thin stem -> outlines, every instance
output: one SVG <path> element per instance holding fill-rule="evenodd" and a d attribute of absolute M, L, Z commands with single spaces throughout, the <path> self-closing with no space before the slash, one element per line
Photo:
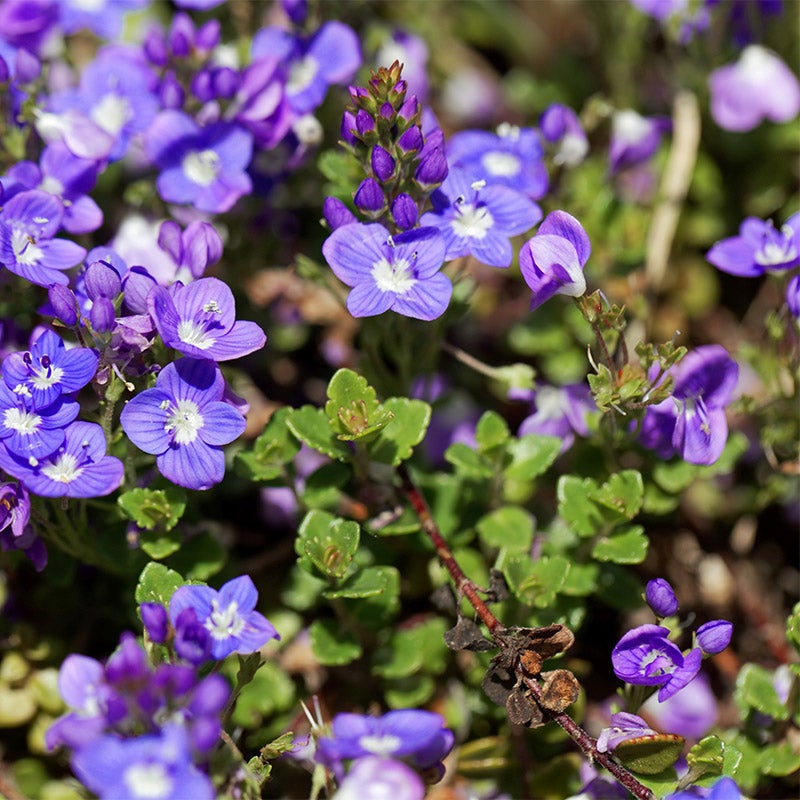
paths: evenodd
<path fill-rule="evenodd" d="M 424 531 L 433 543 L 439 560 L 449 573 L 459 594 L 467 598 L 499 646 L 503 646 L 493 635 L 506 627 L 489 609 L 479 595 L 476 585 L 464 573 L 441 534 L 424 497 L 413 481 L 405 464 L 401 464 L 397 469 L 403 489 L 417 516 Z M 604 767 L 630 792 L 639 800 L 654 800 L 654 794 L 608 753 L 600 753 L 597 749 L 597 741 L 592 737 L 564 712 L 553 712 L 540 705 L 544 713 L 564 730 L 588 758 Z M 518 664 L 515 670 L 529 688 L 533 697 L 538 703 L 541 697 L 541 688 L 538 682 Z"/>
<path fill-rule="evenodd" d="M 497 369 L 476 358 L 463 350 L 447 342 L 442 342 L 442 348 L 462 363 L 479 373 L 493 379 L 497 379 Z"/>

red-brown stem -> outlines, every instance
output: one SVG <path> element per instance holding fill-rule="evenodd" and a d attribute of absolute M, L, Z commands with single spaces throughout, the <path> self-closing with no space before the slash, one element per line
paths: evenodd
<path fill-rule="evenodd" d="M 479 595 L 476 585 L 464 573 L 441 534 L 424 497 L 413 481 L 404 463 L 397 467 L 404 491 L 418 518 L 423 529 L 434 545 L 438 558 L 453 579 L 457 592 L 467 598 L 491 634 L 504 628 L 501 622 L 489 609 Z M 639 800 L 654 800 L 655 795 L 609 754 L 598 752 L 596 739 L 591 736 L 564 712 L 556 713 L 542 707 L 542 711 L 568 734 L 590 761 L 598 763 L 610 772 L 618 782 Z M 538 702 L 541 696 L 541 688 L 537 680 L 524 671 L 521 665 L 517 665 L 517 672 L 528 687 L 534 699 Z"/>

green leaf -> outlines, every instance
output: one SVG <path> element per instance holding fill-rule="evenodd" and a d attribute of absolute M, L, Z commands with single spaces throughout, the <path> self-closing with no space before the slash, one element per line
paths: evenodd
<path fill-rule="evenodd" d="M 777 744 L 768 746 L 761 752 L 761 769 L 764 774 L 779 777 L 791 775 L 800 769 L 800 753 L 788 740 Z"/>
<path fill-rule="evenodd" d="M 124 493 L 119 497 L 117 502 L 128 518 L 132 520 L 141 528 L 145 530 L 153 530 L 157 528 L 164 531 L 169 531 L 176 525 L 185 511 L 187 500 L 185 491 L 177 487 L 156 490 L 140 488 L 135 488 Z"/>
<path fill-rule="evenodd" d="M 440 674 L 446 668 L 448 655 L 444 641 L 444 635 L 448 625 L 443 618 L 434 617 L 407 629 L 400 630 L 393 634 L 388 646 L 376 654 L 376 661 L 373 670 L 375 674 L 388 679 L 400 679 L 422 671 L 431 674 Z"/>
<path fill-rule="evenodd" d="M 528 434 L 510 442 L 506 450 L 512 461 L 504 470 L 505 477 L 512 480 L 524 480 L 528 481 L 544 473 L 551 465 L 559 454 L 562 442 L 560 438 L 535 434 Z"/>
<path fill-rule="evenodd" d="M 338 440 L 323 409 L 309 405 L 305 405 L 298 409 L 292 409 L 286 420 L 286 424 L 291 433 L 308 446 L 315 450 L 340 461 L 350 460 L 351 455 L 350 451 L 344 443 Z"/>
<path fill-rule="evenodd" d="M 144 568 L 140 574 L 135 592 L 135 599 L 138 605 L 145 602 L 156 603 L 167 606 L 174 591 L 181 586 L 186 585 L 187 581 L 177 572 L 168 568 L 164 565 L 156 562 L 149 562 Z"/>
<path fill-rule="evenodd" d="M 637 564 L 642 562 L 646 556 L 649 542 L 641 526 L 636 525 L 622 527 L 612 535 L 602 537 L 593 545 L 592 556 L 599 561 L 610 561 L 620 564 Z"/>
<path fill-rule="evenodd" d="M 415 675 L 395 681 L 387 688 L 385 694 L 387 705 L 392 709 L 415 708 L 424 704 L 433 697 L 436 687 L 435 679 L 427 675 Z"/>
<path fill-rule="evenodd" d="M 247 728 L 256 728 L 262 724 L 266 718 L 291 708 L 295 702 L 295 685 L 289 676 L 274 662 L 265 661 L 249 682 L 244 685 L 237 699 L 232 718 L 233 724 Z"/>
<path fill-rule="evenodd" d="M 657 774 L 637 773 L 637 780 L 651 790 L 656 798 L 662 798 L 675 791 L 676 785 L 678 780 L 677 773 L 674 767 L 670 766 Z"/>
<path fill-rule="evenodd" d="M 800 602 L 797 602 L 793 608 L 791 613 L 787 619 L 787 623 L 786 634 L 788 642 L 800 653 Z"/>
<path fill-rule="evenodd" d="M 374 388 L 369 385 L 366 379 L 349 369 L 340 369 L 334 375 L 329 383 L 327 393 L 329 399 L 325 406 L 325 413 L 334 432 L 339 440 L 354 440 L 362 438 L 383 428 L 392 420 L 392 414 L 384 409 L 378 401 Z"/>
<path fill-rule="evenodd" d="M 329 599 L 343 598 L 360 599 L 380 595 L 384 593 L 390 588 L 391 580 L 390 576 L 385 567 L 366 567 L 353 575 L 335 589 L 324 591 L 323 595 Z"/>
<path fill-rule="evenodd" d="M 364 568 L 370 572 L 372 585 L 382 584 L 384 588 L 381 592 L 354 599 L 345 598 L 340 601 L 346 605 L 349 613 L 362 624 L 373 629 L 383 629 L 399 609 L 400 579 L 399 571 L 394 566 L 377 566 Z"/>
<path fill-rule="evenodd" d="M 614 563 L 606 562 L 600 566 L 597 589 L 597 597 L 613 608 L 621 610 L 633 610 L 641 608 L 642 602 L 643 586 L 628 570 Z"/>
<path fill-rule="evenodd" d="M 644 487 L 641 474 L 634 470 L 625 470 L 611 476 L 601 487 L 590 493 L 590 498 L 599 505 L 613 512 L 617 516 L 622 519 L 630 520 L 638 513 L 642 506 L 644 491 Z"/>
<path fill-rule="evenodd" d="M 617 745 L 614 750 L 614 754 L 618 760 L 632 772 L 649 775 L 658 775 L 672 766 L 682 754 L 685 743 L 685 738 L 674 734 L 653 734 L 627 740 Z"/>
<path fill-rule="evenodd" d="M 582 479 L 571 475 L 564 475 L 559 479 L 557 487 L 558 507 L 558 513 L 578 535 L 587 537 L 592 536 L 601 530 L 604 524 L 604 517 L 596 505 L 590 498 L 591 494 L 599 489 L 596 482 L 589 478 Z"/>
<path fill-rule="evenodd" d="M 493 411 L 486 411 L 478 421 L 475 432 L 475 437 L 478 444 L 478 448 L 480 452 L 485 452 L 501 446 L 510 438 L 510 431 L 508 425 L 500 415 Z"/>
<path fill-rule="evenodd" d="M 538 608 L 544 608 L 553 603 L 556 595 L 563 586 L 570 568 L 570 562 L 563 556 L 545 556 L 536 561 L 532 561 L 529 555 L 515 554 L 504 560 L 502 570 L 510 588 L 521 601 Z"/>
<path fill-rule="evenodd" d="M 449 446 L 444 454 L 445 460 L 454 466 L 459 474 L 467 477 L 482 478 L 489 478 L 493 476 L 494 471 L 490 463 L 476 451 L 464 443 L 456 443 Z"/>
<path fill-rule="evenodd" d="M 328 666 L 339 666 L 348 664 L 360 657 L 362 653 L 362 646 L 350 632 L 343 629 L 338 622 L 331 620 L 315 620 L 311 625 L 309 630 L 312 649 L 316 658 L 320 664 Z"/>
<path fill-rule="evenodd" d="M 695 780 L 706 775 L 721 775 L 724 761 L 725 745 L 717 736 L 709 735 L 702 739 L 690 749 L 686 757 L 689 768 L 693 775 Z"/>
<path fill-rule="evenodd" d="M 322 574 L 337 578 L 343 577 L 348 569 L 358 548 L 360 537 L 360 528 L 356 522 L 337 518 L 325 511 L 314 509 L 307 513 L 300 526 L 295 544 L 295 549 L 298 555 L 308 557 L 314 565 Z"/>
<path fill-rule="evenodd" d="M 773 674 L 762 666 L 752 663 L 746 663 L 742 667 L 737 677 L 734 693 L 734 699 L 744 713 L 748 707 L 753 708 L 778 720 L 786 720 L 789 716 L 789 710 L 779 697 L 773 683 Z"/>
<path fill-rule="evenodd" d="M 527 551 L 530 547 L 534 532 L 534 522 L 530 513 L 518 506 L 505 506 L 486 515 L 479 520 L 476 526 L 481 540 L 489 547 L 505 548 L 514 551 Z"/>
<path fill-rule="evenodd" d="M 175 530 L 162 533 L 154 530 L 144 530 L 139 536 L 139 545 L 144 552 L 151 558 L 155 560 L 161 560 L 171 555 L 180 549 L 183 537 L 181 533 Z"/>
<path fill-rule="evenodd" d="M 287 421 L 292 412 L 290 408 L 281 408 L 273 414 L 263 431 L 254 442 L 252 450 L 237 453 L 237 464 L 239 471 L 252 480 L 271 480 L 282 476 L 286 464 L 292 460 L 300 448 L 300 444 L 287 428 Z"/>
<path fill-rule="evenodd" d="M 595 563 L 582 564 L 573 562 L 568 573 L 564 584 L 561 590 L 563 594 L 573 597 L 585 597 L 591 595 L 597 587 L 599 579 L 600 571 L 599 565 Z"/>
<path fill-rule="evenodd" d="M 431 407 L 423 401 L 404 398 L 389 398 L 382 406 L 384 412 L 390 414 L 390 421 L 380 431 L 377 437 L 369 446 L 369 453 L 375 460 L 396 466 L 411 456 L 414 447 L 422 441 L 430 421 Z"/>

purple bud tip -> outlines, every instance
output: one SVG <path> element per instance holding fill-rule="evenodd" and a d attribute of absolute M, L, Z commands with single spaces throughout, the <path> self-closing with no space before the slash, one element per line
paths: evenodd
<path fill-rule="evenodd" d="M 394 172 L 395 168 L 395 159 L 383 147 L 377 145 L 373 147 L 371 155 L 371 163 L 373 172 L 379 181 L 384 182 L 388 180 Z"/>
<path fill-rule="evenodd" d="M 54 284 L 49 288 L 48 293 L 49 300 L 55 317 L 68 327 L 74 327 L 78 320 L 78 307 L 77 300 L 73 292 L 66 286 L 59 284 Z"/>
<path fill-rule="evenodd" d="M 396 224 L 403 230 L 409 230 L 414 226 L 417 220 L 418 209 L 414 200 L 407 193 L 401 193 L 395 200 L 392 205 L 392 215 Z"/>
<path fill-rule="evenodd" d="M 401 135 L 397 141 L 397 146 L 402 152 L 407 153 L 420 150 L 423 146 L 424 142 L 421 130 L 418 126 L 412 126 Z"/>
<path fill-rule="evenodd" d="M 359 134 L 363 136 L 366 133 L 373 131 L 375 128 L 375 121 L 367 111 L 363 109 L 359 109 L 356 115 L 356 128 Z"/>
<path fill-rule="evenodd" d="M 143 624 L 151 641 L 156 644 L 161 644 L 166 641 L 168 632 L 168 618 L 166 609 L 161 605 L 157 603 L 142 603 L 140 607 L 140 612 Z"/>
<path fill-rule="evenodd" d="M 433 187 L 439 185 L 446 177 L 448 173 L 448 167 L 446 159 L 441 148 L 435 147 L 423 158 L 418 167 L 415 174 L 416 181 L 423 187 Z"/>
<path fill-rule="evenodd" d="M 646 601 L 655 614 L 659 617 L 667 617 L 676 613 L 678 609 L 678 601 L 670 584 L 664 578 L 657 578 L 648 582 L 645 591 Z"/>
<path fill-rule="evenodd" d="M 344 225 L 357 222 L 356 218 L 343 202 L 337 198 L 333 197 L 326 197 L 323 206 L 323 213 L 326 223 L 332 231 Z"/>
<path fill-rule="evenodd" d="M 710 621 L 702 625 L 697 629 L 696 634 L 697 643 L 705 654 L 717 654 L 726 648 L 729 644 L 732 636 L 733 628 L 732 623 L 726 620 L 719 619 Z"/>
<path fill-rule="evenodd" d="M 385 205 L 385 198 L 380 186 L 373 178 L 366 178 L 360 185 L 354 196 L 354 202 L 357 207 L 363 211 L 374 212 L 380 211 Z"/>

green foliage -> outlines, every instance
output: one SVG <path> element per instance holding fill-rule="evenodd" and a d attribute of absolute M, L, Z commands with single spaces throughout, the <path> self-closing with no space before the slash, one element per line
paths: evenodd
<path fill-rule="evenodd" d="M 287 425 L 287 420 L 293 412 L 287 408 L 281 408 L 273 415 L 262 432 L 254 442 L 252 450 L 244 451 L 237 454 L 237 461 L 241 471 L 246 477 L 256 481 L 269 480 L 281 477 L 286 468 L 301 447 L 296 438 L 292 436 Z"/>
<path fill-rule="evenodd" d="M 653 776 L 663 775 L 680 757 L 683 752 L 685 741 L 683 737 L 671 734 L 659 734 L 644 736 L 627 740 L 619 744 L 614 751 L 615 757 L 630 770 L 638 774 Z"/>
<path fill-rule="evenodd" d="M 360 531 L 358 524 L 354 522 L 337 518 L 326 512 L 319 510 L 312 510 L 305 517 L 298 531 L 295 548 L 298 555 L 306 557 L 321 574 L 340 579 L 347 573 L 359 545 Z"/>
<path fill-rule="evenodd" d="M 177 572 L 157 562 L 149 562 L 142 571 L 139 577 L 134 595 L 136 603 L 140 605 L 145 602 L 156 603 L 167 606 L 174 591 L 181 586 L 186 585 L 187 581 Z"/>

